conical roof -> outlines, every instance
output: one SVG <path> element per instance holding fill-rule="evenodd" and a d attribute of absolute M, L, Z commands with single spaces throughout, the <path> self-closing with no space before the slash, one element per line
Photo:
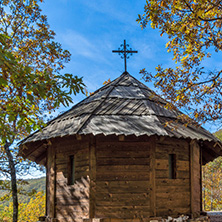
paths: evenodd
<path fill-rule="evenodd" d="M 88 97 L 63 114 L 49 122 L 47 126 L 40 131 L 36 132 L 25 139 L 21 144 L 58 137 L 77 134 L 91 134 L 96 135 L 100 134 L 109 135 L 113 134 L 118 135 L 134 135 L 138 136 L 145 135 L 151 136 L 152 135 L 167 136 L 181 138 L 188 138 L 206 141 L 219 141 L 213 135 L 201 127 L 187 126 L 178 121 L 174 121 L 166 127 L 165 122 L 178 119 L 177 118 L 179 111 L 178 112 L 164 108 L 165 101 L 146 86 L 126 72 L 118 78 L 94 92 L 94 94 Z"/>

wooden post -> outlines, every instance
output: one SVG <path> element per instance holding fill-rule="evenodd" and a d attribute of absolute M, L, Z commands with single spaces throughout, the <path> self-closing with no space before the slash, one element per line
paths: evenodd
<path fill-rule="evenodd" d="M 199 143 L 198 145 L 197 141 L 193 140 L 190 144 L 190 184 L 191 204 L 191 214 L 196 217 L 197 215 L 198 217 L 201 210 L 201 204 L 202 206 L 201 199 L 201 175 L 201 162 L 200 157 L 201 159 L 201 153 Z"/>
<path fill-rule="evenodd" d="M 89 205 L 89 218 L 92 219 L 95 217 L 95 202 L 96 184 L 96 144 L 94 136 L 93 138 L 92 136 L 90 140 L 89 155 L 89 159 L 90 181 L 90 186 Z"/>
<path fill-rule="evenodd" d="M 156 217 L 156 186 L 155 165 L 155 161 L 156 143 L 156 139 L 155 137 L 151 137 L 150 140 L 150 210 L 151 216 Z"/>
<path fill-rule="evenodd" d="M 190 144 L 190 203 L 191 217 L 193 214 L 193 205 L 194 201 L 193 196 L 193 182 L 194 180 L 193 175 L 194 177 L 193 170 L 193 147 L 194 141 L 191 141 Z"/>
<path fill-rule="evenodd" d="M 55 185 L 56 185 L 55 160 L 55 149 L 53 149 L 53 146 L 48 146 L 47 153 L 47 181 L 48 179 L 47 186 L 47 196 L 48 201 L 47 208 L 47 213 L 49 217 L 50 218 L 55 218 L 56 213 L 55 210 L 56 189 Z"/>
<path fill-rule="evenodd" d="M 203 203 L 202 192 L 202 143 L 200 146 L 200 211 L 203 211 L 203 204 L 202 201 Z"/>
<path fill-rule="evenodd" d="M 45 208 L 45 215 L 48 216 L 48 196 L 49 198 L 48 189 L 48 179 L 49 181 L 48 172 L 48 153 L 46 149 L 46 196 L 45 205 L 46 203 Z"/>

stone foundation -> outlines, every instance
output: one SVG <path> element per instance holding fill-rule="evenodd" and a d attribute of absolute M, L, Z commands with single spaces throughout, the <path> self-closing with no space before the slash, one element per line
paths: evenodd
<path fill-rule="evenodd" d="M 207 212 L 207 214 L 210 218 L 210 221 L 213 222 L 222 222 L 222 212 Z"/>

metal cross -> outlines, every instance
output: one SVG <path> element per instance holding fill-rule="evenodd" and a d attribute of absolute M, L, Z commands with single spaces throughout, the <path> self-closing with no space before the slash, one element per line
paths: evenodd
<path fill-rule="evenodd" d="M 124 57 L 125 71 L 126 73 L 127 71 L 127 59 L 130 59 L 128 58 L 134 54 L 132 53 L 138 53 L 138 51 L 134 50 L 131 49 L 133 48 L 128 48 L 129 46 L 129 44 L 126 44 L 126 40 L 124 40 L 124 44 L 121 44 L 119 49 L 118 47 L 118 50 L 112 50 L 113 53 L 117 53 L 121 56 L 122 60 Z"/>

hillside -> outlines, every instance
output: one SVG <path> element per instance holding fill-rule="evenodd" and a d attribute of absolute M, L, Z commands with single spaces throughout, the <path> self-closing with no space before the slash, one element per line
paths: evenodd
<path fill-rule="evenodd" d="M 220 130 L 216 131 L 218 132 L 213 133 L 214 135 L 222 141 L 222 129 Z"/>
<path fill-rule="evenodd" d="M 34 179 L 30 179 L 26 180 L 28 183 L 28 185 L 26 185 L 22 188 L 28 192 L 31 192 L 34 188 L 37 192 L 44 191 L 45 193 L 45 186 L 46 182 L 45 181 L 45 177 L 41 177 L 43 178 Z M 22 203 L 27 203 L 30 199 L 31 197 L 27 195 L 19 195 L 19 202 Z M 1 205 L 5 206 L 8 205 L 11 200 L 6 200 L 8 201 L 2 201 L 0 204 Z M 6 192 L 2 190 L 1 190 L 0 191 L 0 199 Z M 1 207 L 0 205 L 0 209 L 1 211 Z"/>

